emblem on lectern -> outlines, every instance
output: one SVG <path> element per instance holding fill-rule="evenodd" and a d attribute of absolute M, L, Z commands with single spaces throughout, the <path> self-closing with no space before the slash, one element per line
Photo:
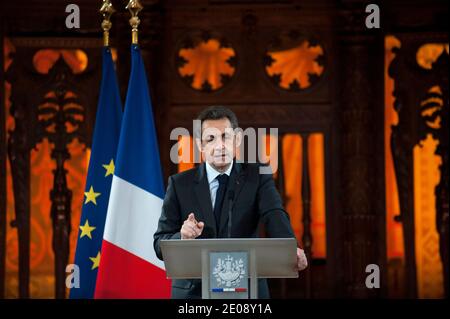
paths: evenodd
<path fill-rule="evenodd" d="M 209 288 L 211 292 L 211 298 L 248 298 L 248 252 L 229 252 L 210 252 L 210 259 Z"/>
<path fill-rule="evenodd" d="M 217 282 L 218 286 L 233 287 L 238 285 L 244 277 L 246 272 L 244 266 L 244 262 L 242 258 L 236 259 L 229 255 L 225 258 L 218 258 L 215 266 L 213 270 L 213 275 Z"/>

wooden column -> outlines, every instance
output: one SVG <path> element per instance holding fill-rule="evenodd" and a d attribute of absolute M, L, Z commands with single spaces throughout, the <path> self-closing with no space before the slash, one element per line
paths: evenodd
<path fill-rule="evenodd" d="M 13 182 L 13 188 L 15 207 L 15 219 L 11 222 L 11 226 L 17 228 L 18 233 L 19 269 L 19 298 L 29 298 L 30 254 L 30 145 L 29 137 L 30 127 L 30 113 L 26 108 L 25 96 L 17 91 L 12 83 L 16 82 L 18 78 L 17 74 L 22 74 L 23 70 L 19 64 L 13 63 L 17 60 L 22 61 L 23 55 L 18 51 L 13 62 L 7 71 L 6 78 L 12 84 L 11 94 L 11 103 L 10 114 L 14 117 L 15 123 L 14 131 L 9 132 L 8 143 L 8 152 Z"/>
<path fill-rule="evenodd" d="M 276 183 L 277 181 L 277 187 L 284 206 L 286 209 L 287 201 L 285 187 L 285 177 L 283 157 L 283 140 L 284 134 L 280 133 L 278 137 L 278 167 L 277 178 Z M 285 299 L 287 296 L 287 281 L 285 277 L 280 280 L 280 292 L 281 298 Z"/>
<path fill-rule="evenodd" d="M 308 144 L 309 134 L 302 134 L 302 185 L 301 190 L 302 206 L 303 210 L 302 217 L 303 231 L 302 240 L 306 256 L 310 266 L 306 268 L 305 273 L 305 297 L 309 299 L 312 297 L 311 268 L 312 270 L 312 245 L 313 239 L 311 229 L 311 189 L 309 167 L 309 161 Z"/>
<path fill-rule="evenodd" d="M 344 1 L 340 14 L 342 18 L 338 33 L 337 85 L 338 115 L 340 133 L 340 195 L 341 207 L 340 218 L 343 229 L 343 239 L 342 270 L 336 270 L 343 273 L 343 295 L 353 298 L 363 298 L 374 297 L 380 294 L 380 289 L 370 289 L 365 286 L 367 264 L 375 264 L 379 266 L 383 287 L 384 277 L 388 274 L 385 265 L 386 254 L 384 192 L 384 145 L 383 62 L 384 37 L 379 31 L 366 29 L 365 24 L 364 3 Z"/>

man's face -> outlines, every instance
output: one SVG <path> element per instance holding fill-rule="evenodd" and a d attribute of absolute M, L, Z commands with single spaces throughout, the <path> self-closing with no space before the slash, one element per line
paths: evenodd
<path fill-rule="evenodd" d="M 202 122 L 202 132 L 201 141 L 197 141 L 197 143 L 204 159 L 212 166 L 219 169 L 227 167 L 233 160 L 235 153 L 237 138 L 228 118 L 223 118 L 216 120 L 206 120 Z"/>

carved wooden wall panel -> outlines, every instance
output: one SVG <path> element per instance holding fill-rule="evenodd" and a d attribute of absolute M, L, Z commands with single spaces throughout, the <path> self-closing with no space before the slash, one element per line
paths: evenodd
<path fill-rule="evenodd" d="M 58 39 L 48 39 L 14 38 L 13 42 L 16 50 L 13 57 L 13 61 L 6 73 L 6 79 L 11 85 L 11 107 L 10 111 L 15 123 L 14 130 L 9 132 L 8 151 L 13 179 L 16 219 L 13 223 L 18 228 L 19 238 L 19 296 L 29 297 L 30 233 L 30 151 L 43 139 L 47 139 L 53 146 L 51 156 L 55 161 L 53 188 L 50 194 L 52 205 L 50 215 L 53 222 L 53 248 L 55 255 L 56 296 L 62 299 L 65 295 L 65 268 L 68 261 L 71 206 L 72 192 L 67 186 L 65 163 L 70 157 L 67 146 L 76 138 L 89 148 L 95 116 L 97 99 L 97 89 L 101 72 L 99 41 Z M 69 47 L 83 47 L 88 57 L 88 65 L 84 71 L 77 74 L 73 72 L 61 55 L 47 73 L 39 73 L 33 64 L 33 60 L 41 48 L 67 48 Z"/>
<path fill-rule="evenodd" d="M 448 145 L 449 127 L 448 122 L 449 114 L 448 101 L 448 66 L 449 56 L 447 51 L 443 49 L 442 53 L 429 69 L 422 68 L 417 62 L 417 52 L 422 45 L 428 43 L 448 43 L 448 37 L 443 34 L 425 34 L 405 35 L 399 34 L 398 37 L 401 42 L 401 48 L 396 50 L 396 56 L 392 62 L 389 71 L 395 82 L 395 108 L 398 114 L 399 120 L 392 130 L 391 144 L 394 161 L 399 192 L 399 197 L 401 213 L 398 219 L 403 223 L 408 290 L 411 297 L 417 297 L 417 284 L 415 235 L 414 190 L 414 170 L 413 151 L 414 147 L 424 141 L 428 134 L 439 143 L 434 153 L 442 158 L 440 169 L 440 180 L 434 191 L 436 198 L 436 228 L 439 234 L 440 252 L 444 273 L 444 287 L 448 288 L 448 233 L 449 229 L 448 190 Z M 439 87 L 441 90 L 429 90 L 434 87 Z"/>

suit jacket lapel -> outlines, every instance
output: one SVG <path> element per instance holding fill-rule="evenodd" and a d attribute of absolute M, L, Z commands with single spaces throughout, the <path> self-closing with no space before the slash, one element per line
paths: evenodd
<path fill-rule="evenodd" d="M 220 237 L 227 237 L 228 231 L 228 213 L 230 202 L 228 195 L 229 191 L 234 189 L 234 196 L 233 205 L 237 201 L 239 194 L 243 187 L 245 183 L 245 171 L 243 171 L 240 164 L 235 161 L 233 165 L 234 165 L 230 175 L 230 177 L 222 208 L 219 228 L 218 233 Z"/>
<path fill-rule="evenodd" d="M 206 174 L 206 168 L 203 162 L 198 168 L 196 176 L 194 180 L 195 184 L 194 187 L 194 191 L 196 195 L 197 201 L 201 210 L 199 218 L 196 219 L 205 223 L 205 227 L 211 228 L 213 233 L 213 237 L 217 237 L 216 234 L 217 234 L 215 218 L 213 212 L 210 191 Z"/>

